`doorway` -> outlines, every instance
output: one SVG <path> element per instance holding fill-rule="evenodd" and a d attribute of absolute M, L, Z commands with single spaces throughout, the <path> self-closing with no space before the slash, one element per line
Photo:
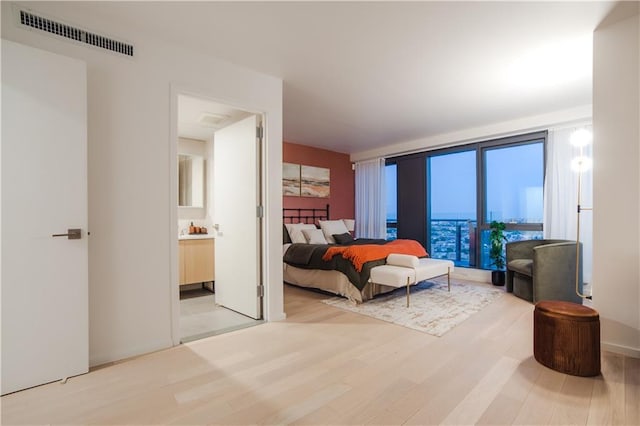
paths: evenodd
<path fill-rule="evenodd" d="M 262 133 L 260 129 L 263 115 L 190 94 L 176 93 L 176 155 L 177 209 L 178 263 L 177 296 L 179 300 L 179 341 L 183 343 L 255 325 L 262 323 L 261 268 L 263 220 L 259 212 L 262 201 Z"/>

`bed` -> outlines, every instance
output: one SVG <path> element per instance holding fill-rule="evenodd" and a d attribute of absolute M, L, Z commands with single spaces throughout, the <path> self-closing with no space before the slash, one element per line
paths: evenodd
<path fill-rule="evenodd" d="M 369 282 L 370 269 L 386 263 L 386 253 L 399 253 L 414 254 L 424 257 L 426 252 L 420 244 L 411 240 L 398 240 L 392 241 L 365 239 L 352 239 L 343 223 L 341 228 L 338 220 L 329 220 L 329 205 L 322 209 L 283 208 L 283 248 L 284 282 L 298 286 L 317 289 L 344 297 L 356 303 L 360 303 L 370 299 L 379 294 L 392 291 L 396 288 Z M 377 259 L 368 260 L 372 257 Z"/>

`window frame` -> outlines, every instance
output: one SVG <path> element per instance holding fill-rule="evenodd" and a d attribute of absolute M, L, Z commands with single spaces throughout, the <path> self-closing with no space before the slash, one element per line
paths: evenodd
<path fill-rule="evenodd" d="M 486 214 L 486 191 L 487 184 L 486 165 L 486 152 L 493 150 L 542 143 L 543 157 L 542 171 L 543 177 L 543 201 L 544 199 L 544 184 L 546 176 L 546 157 L 547 131 L 539 132 L 488 141 L 479 144 L 478 153 L 476 159 L 481 168 L 478 172 L 478 206 L 477 205 L 478 219 L 475 234 L 475 240 L 478 246 L 482 244 L 482 233 L 490 229 L 490 223 L 487 219 Z M 543 231 L 543 223 L 517 223 L 505 222 L 505 231 Z M 482 268 L 482 251 L 481 247 L 476 247 L 476 256 L 475 263 L 476 267 Z"/>
<path fill-rule="evenodd" d="M 543 193 L 546 170 L 546 149 L 547 131 L 517 136 L 484 142 L 480 143 L 477 158 L 477 180 L 478 186 L 477 190 L 478 198 L 478 204 L 477 208 L 478 214 L 478 228 L 489 229 L 489 224 L 486 217 L 486 193 L 487 177 L 485 172 L 486 168 L 486 152 L 493 150 L 542 143 L 543 151 Z M 505 223 L 507 231 L 514 230 L 543 231 L 543 223 L 526 223 L 519 224 L 509 223 Z"/>
<path fill-rule="evenodd" d="M 543 155 L 542 173 L 543 177 L 543 197 L 544 195 L 544 182 L 546 178 L 546 150 L 548 134 L 548 130 L 544 130 L 529 133 L 487 140 L 419 152 L 387 158 L 384 165 L 397 164 L 399 160 L 411 157 L 422 157 L 425 165 L 424 181 L 425 185 L 425 212 L 424 221 L 426 228 L 426 250 L 431 251 L 431 236 L 429 223 L 431 215 L 430 196 L 430 165 L 429 158 L 434 157 L 468 151 L 475 151 L 476 155 L 476 217 L 475 238 L 476 244 L 473 262 L 469 258 L 469 267 L 482 268 L 482 251 L 481 242 L 482 232 L 489 229 L 489 224 L 486 217 L 486 152 L 491 150 L 542 143 Z M 507 231 L 543 231 L 543 223 L 505 223 Z M 398 217 L 396 224 L 396 230 L 400 221 Z"/>
<path fill-rule="evenodd" d="M 431 219 L 431 205 L 430 201 L 431 197 L 430 193 L 431 189 L 430 183 L 431 179 L 431 158 L 460 153 L 475 151 L 476 155 L 476 204 L 478 195 L 477 188 L 478 177 L 477 154 L 476 144 L 468 144 L 429 151 L 426 151 L 424 159 L 425 163 L 426 173 L 425 177 L 426 181 L 426 196 L 425 200 L 427 205 L 426 210 L 425 222 L 426 226 L 426 240 L 427 246 L 426 248 L 429 253 L 433 253 L 431 229 L 430 223 Z M 471 254 L 470 252 L 469 267 L 473 267 L 477 262 L 475 253 L 472 261 Z M 476 223 L 478 222 L 477 207 L 476 205 Z M 477 225 L 476 227 L 475 235 L 477 240 Z M 476 248 L 475 252 L 479 252 Z M 461 267 L 465 267 L 463 264 Z"/>

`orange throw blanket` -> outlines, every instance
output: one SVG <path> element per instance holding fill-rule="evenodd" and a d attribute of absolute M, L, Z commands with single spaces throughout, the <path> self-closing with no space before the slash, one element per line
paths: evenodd
<path fill-rule="evenodd" d="M 384 259 L 390 254 L 406 254 L 421 257 L 428 256 L 427 252 L 421 244 L 414 240 L 399 239 L 387 243 L 383 245 L 368 244 L 347 246 L 341 246 L 329 247 L 323 256 L 323 260 L 328 261 L 335 255 L 341 254 L 343 258 L 351 261 L 358 272 L 361 272 L 364 264 L 369 261 Z"/>

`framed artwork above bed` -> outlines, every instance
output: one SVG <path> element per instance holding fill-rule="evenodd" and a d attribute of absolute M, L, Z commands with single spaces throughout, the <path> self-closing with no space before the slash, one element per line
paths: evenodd
<path fill-rule="evenodd" d="M 283 191 L 283 196 L 300 196 L 301 184 L 301 173 L 300 175 L 301 167 L 299 164 L 283 163 L 282 177 Z"/>
<path fill-rule="evenodd" d="M 284 162 L 282 172 L 282 188 L 283 196 L 312 197 L 329 198 L 330 194 L 330 169 L 326 168 L 288 163 Z"/>
<path fill-rule="evenodd" d="M 300 196 L 328 198 L 330 194 L 330 169 L 325 168 L 302 165 L 300 175 L 301 189 Z"/>

